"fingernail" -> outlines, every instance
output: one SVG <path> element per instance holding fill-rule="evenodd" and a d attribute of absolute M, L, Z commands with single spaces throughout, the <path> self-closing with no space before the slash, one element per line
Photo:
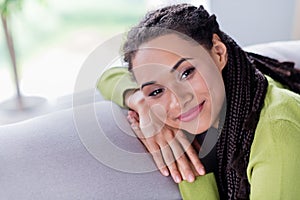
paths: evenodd
<path fill-rule="evenodd" d="M 163 170 L 162 172 L 164 176 L 169 176 L 169 174 L 168 170 Z"/>
<path fill-rule="evenodd" d="M 176 183 L 180 183 L 181 182 L 181 178 L 179 176 L 175 176 L 175 181 Z"/>
<path fill-rule="evenodd" d="M 197 170 L 200 175 L 205 175 L 205 169 L 201 167 L 199 168 L 197 169 L 199 170 Z"/>
<path fill-rule="evenodd" d="M 194 181 L 194 177 L 191 173 L 189 176 L 188 174 L 188 182 L 193 182 Z"/>

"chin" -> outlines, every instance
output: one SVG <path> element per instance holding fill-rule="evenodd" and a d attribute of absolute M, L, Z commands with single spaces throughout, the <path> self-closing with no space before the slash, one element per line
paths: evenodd
<path fill-rule="evenodd" d="M 209 126 L 205 125 L 205 127 L 203 123 L 200 123 L 200 124 L 194 121 L 195 122 L 184 122 L 178 123 L 178 120 L 177 122 L 171 121 L 167 122 L 165 123 L 169 126 L 174 128 L 183 130 L 191 134 L 195 135 L 200 134 L 208 130 Z M 190 128 L 192 127 L 197 127 L 195 128 Z"/>
<path fill-rule="evenodd" d="M 188 127 L 190 128 L 184 128 L 182 127 L 180 128 L 188 132 L 189 133 L 194 135 L 201 134 L 209 129 L 207 128 L 209 127 L 198 126 L 198 128 L 195 128 L 193 129 L 189 127 L 193 127 L 191 126 Z"/>

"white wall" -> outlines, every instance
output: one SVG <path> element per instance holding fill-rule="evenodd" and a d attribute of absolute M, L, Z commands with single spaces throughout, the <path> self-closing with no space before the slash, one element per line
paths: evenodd
<path fill-rule="evenodd" d="M 300 39 L 300 0 L 154 0 L 148 1 L 148 8 L 152 9 L 171 4 L 178 3 L 191 3 L 198 7 L 201 3 L 211 13 L 215 13 L 223 31 L 227 33 L 231 36 L 242 46 L 265 42 L 278 41 L 285 40 Z"/>
<path fill-rule="evenodd" d="M 196 6 L 202 5 L 208 10 L 210 10 L 210 0 L 146 0 L 147 6 L 150 9 L 156 9 L 165 6 L 175 4 L 183 3 L 187 3 L 192 4 Z"/>
<path fill-rule="evenodd" d="M 210 7 L 211 13 L 217 14 L 216 15 L 222 30 L 232 36 L 241 46 L 264 42 L 285 40 L 300 39 L 299 35 L 295 35 L 295 30 L 296 24 L 300 24 L 300 19 L 296 19 L 296 6 L 299 6 L 299 0 L 210 0 Z"/>

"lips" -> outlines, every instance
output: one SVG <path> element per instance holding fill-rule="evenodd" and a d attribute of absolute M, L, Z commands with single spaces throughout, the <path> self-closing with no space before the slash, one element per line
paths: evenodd
<path fill-rule="evenodd" d="M 204 103 L 206 102 L 204 100 L 203 102 L 196 106 L 184 113 L 179 116 L 178 119 L 183 122 L 188 122 L 196 118 L 201 111 L 202 111 Z"/>

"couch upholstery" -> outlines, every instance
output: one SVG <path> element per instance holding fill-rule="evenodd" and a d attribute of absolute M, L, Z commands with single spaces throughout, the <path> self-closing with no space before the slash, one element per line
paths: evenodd
<path fill-rule="evenodd" d="M 0 199 L 22 200 L 37 199 L 180 199 L 180 194 L 177 185 L 168 177 L 164 177 L 157 171 L 153 171 L 153 162 L 139 141 L 134 137 L 126 120 L 123 110 L 110 102 L 101 99 L 97 102 L 83 104 L 75 108 L 66 109 L 50 114 L 15 124 L 0 127 Z M 300 41 L 291 41 L 289 42 L 279 42 L 246 47 L 247 50 L 271 56 L 283 60 L 295 61 L 300 68 Z M 142 161 L 124 159 L 122 152 L 129 155 L 141 156 Z M 110 143 L 121 154 L 116 155 L 104 146 Z"/>
<path fill-rule="evenodd" d="M 13 125 L 6 126 L 0 128 L 0 199 L 13 199 L 17 200 L 22 199 L 94 199 L 176 199 L 180 198 L 177 187 L 170 178 L 166 178 L 162 176 L 157 172 L 133 174 L 119 171 L 106 166 L 92 156 L 81 142 L 74 121 L 72 109 L 68 109 Z M 132 139 L 128 136 L 121 133 L 118 127 L 108 121 L 113 118 L 110 114 L 110 102 L 103 103 L 99 102 L 95 106 L 99 118 L 103 112 L 107 112 L 105 118 L 101 119 L 103 123 L 108 123 L 107 127 L 111 134 L 110 141 L 119 141 L 119 146 L 128 144 L 132 151 L 144 151 L 143 147 L 136 139 Z M 80 122 L 85 127 L 87 132 L 98 134 L 99 130 L 91 123 L 89 118 Z M 84 110 L 88 109 L 89 105 L 78 108 Z"/>

